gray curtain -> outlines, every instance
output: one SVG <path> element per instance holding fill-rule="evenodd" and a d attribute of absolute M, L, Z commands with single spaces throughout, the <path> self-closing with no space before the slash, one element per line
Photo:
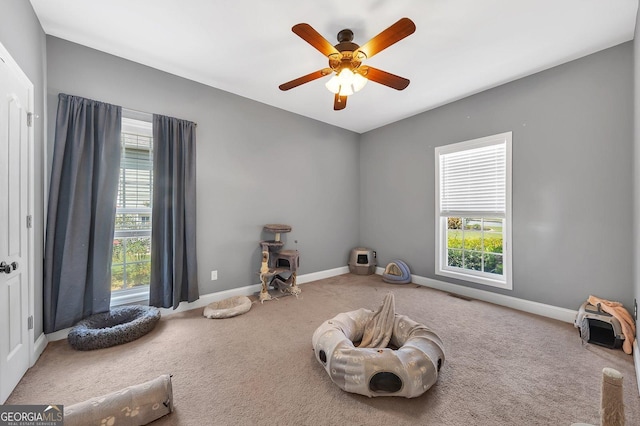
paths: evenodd
<path fill-rule="evenodd" d="M 151 264 L 151 277 L 149 302 L 151 306 L 177 308 L 181 301 L 193 302 L 199 298 L 197 278 L 196 245 L 196 186 L 195 182 L 196 168 L 195 160 L 196 152 L 195 123 L 170 117 L 153 115 L 153 198 Z"/>
<path fill-rule="evenodd" d="M 48 205 L 44 274 L 44 332 L 49 333 L 72 326 L 78 321 L 92 314 L 108 311 L 110 305 L 111 261 L 120 156 L 121 107 L 60 93 L 58 105 Z"/>

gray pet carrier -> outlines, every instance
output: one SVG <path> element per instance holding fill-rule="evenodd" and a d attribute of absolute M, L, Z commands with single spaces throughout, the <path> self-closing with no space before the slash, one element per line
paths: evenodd
<path fill-rule="evenodd" d="M 581 338 L 586 342 L 595 344 L 610 348 L 620 348 L 625 338 L 621 328 L 620 322 L 613 316 L 601 310 L 599 306 L 592 305 L 588 302 L 584 302 L 581 306 L 576 317 L 574 325 L 579 331 Z"/>

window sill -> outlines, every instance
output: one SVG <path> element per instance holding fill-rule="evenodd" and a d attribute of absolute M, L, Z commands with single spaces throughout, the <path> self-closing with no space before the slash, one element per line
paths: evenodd
<path fill-rule="evenodd" d="M 123 305 L 134 304 L 143 304 L 148 305 L 149 301 L 149 287 L 143 287 L 142 288 L 138 288 L 119 291 L 112 293 L 110 307 L 114 307 Z"/>
<path fill-rule="evenodd" d="M 510 281 L 511 280 L 503 281 L 474 275 L 466 273 L 440 269 L 435 272 L 437 276 L 438 275 L 456 279 L 475 283 L 508 290 L 514 290 Z"/>

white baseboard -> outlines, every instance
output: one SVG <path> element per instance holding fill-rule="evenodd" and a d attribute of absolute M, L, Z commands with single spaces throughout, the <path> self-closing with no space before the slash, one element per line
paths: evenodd
<path fill-rule="evenodd" d="M 191 303 L 185 302 L 180 303 L 177 309 L 163 308 L 160 309 L 162 316 L 166 316 L 176 313 L 204 307 L 213 302 L 240 295 L 247 296 L 251 296 L 260 292 L 261 288 L 260 283 L 237 288 L 201 295 L 199 299 Z M 341 275 L 349 272 L 348 266 L 344 266 L 328 270 L 321 271 L 300 275 L 296 277 L 296 282 L 301 285 L 309 282 Z M 66 339 L 70 328 L 58 331 L 46 335 L 46 341 L 53 341 Z"/>
<path fill-rule="evenodd" d="M 633 347 L 633 355 L 635 368 L 637 385 L 639 394 L 640 396 L 640 355 L 639 350 L 638 341 L 637 338 L 634 342 Z"/>
<path fill-rule="evenodd" d="M 65 328 L 67 329 L 59 330 L 57 331 L 52 333 L 46 334 L 46 338 L 48 342 L 66 339 L 70 328 Z"/>
<path fill-rule="evenodd" d="M 33 366 L 46 347 L 48 343 L 47 336 L 43 333 L 41 333 L 34 343 L 30 366 Z"/>
<path fill-rule="evenodd" d="M 442 281 L 416 275 L 412 275 L 412 283 L 463 296 L 484 301 L 530 313 L 539 315 L 570 323 L 573 323 L 577 314 L 577 311 L 536 302 L 505 295 L 449 283 Z M 377 268 L 375 273 L 380 275 L 384 272 L 384 268 Z"/>
<path fill-rule="evenodd" d="M 349 273 L 349 269 L 348 266 L 344 266 L 338 268 L 306 274 L 298 276 L 296 280 L 297 284 L 304 284 L 310 282 L 333 277 Z"/>

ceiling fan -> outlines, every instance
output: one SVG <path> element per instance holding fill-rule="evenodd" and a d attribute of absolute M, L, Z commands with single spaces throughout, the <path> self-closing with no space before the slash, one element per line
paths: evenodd
<path fill-rule="evenodd" d="M 362 46 L 353 42 L 353 32 L 347 28 L 342 30 L 337 34 L 338 43 L 334 46 L 308 24 L 302 23 L 292 26 L 292 31 L 328 58 L 330 66 L 280 85 L 280 90 L 286 91 L 306 83 L 331 74 L 334 75 L 325 85 L 334 95 L 334 110 L 343 110 L 346 106 L 347 97 L 363 88 L 368 80 L 399 90 L 403 90 L 409 85 L 410 81 L 404 78 L 370 66 L 362 65 L 364 60 L 372 57 L 376 54 L 415 32 L 416 27 L 413 21 L 406 17 L 401 19 L 374 37 Z"/>

